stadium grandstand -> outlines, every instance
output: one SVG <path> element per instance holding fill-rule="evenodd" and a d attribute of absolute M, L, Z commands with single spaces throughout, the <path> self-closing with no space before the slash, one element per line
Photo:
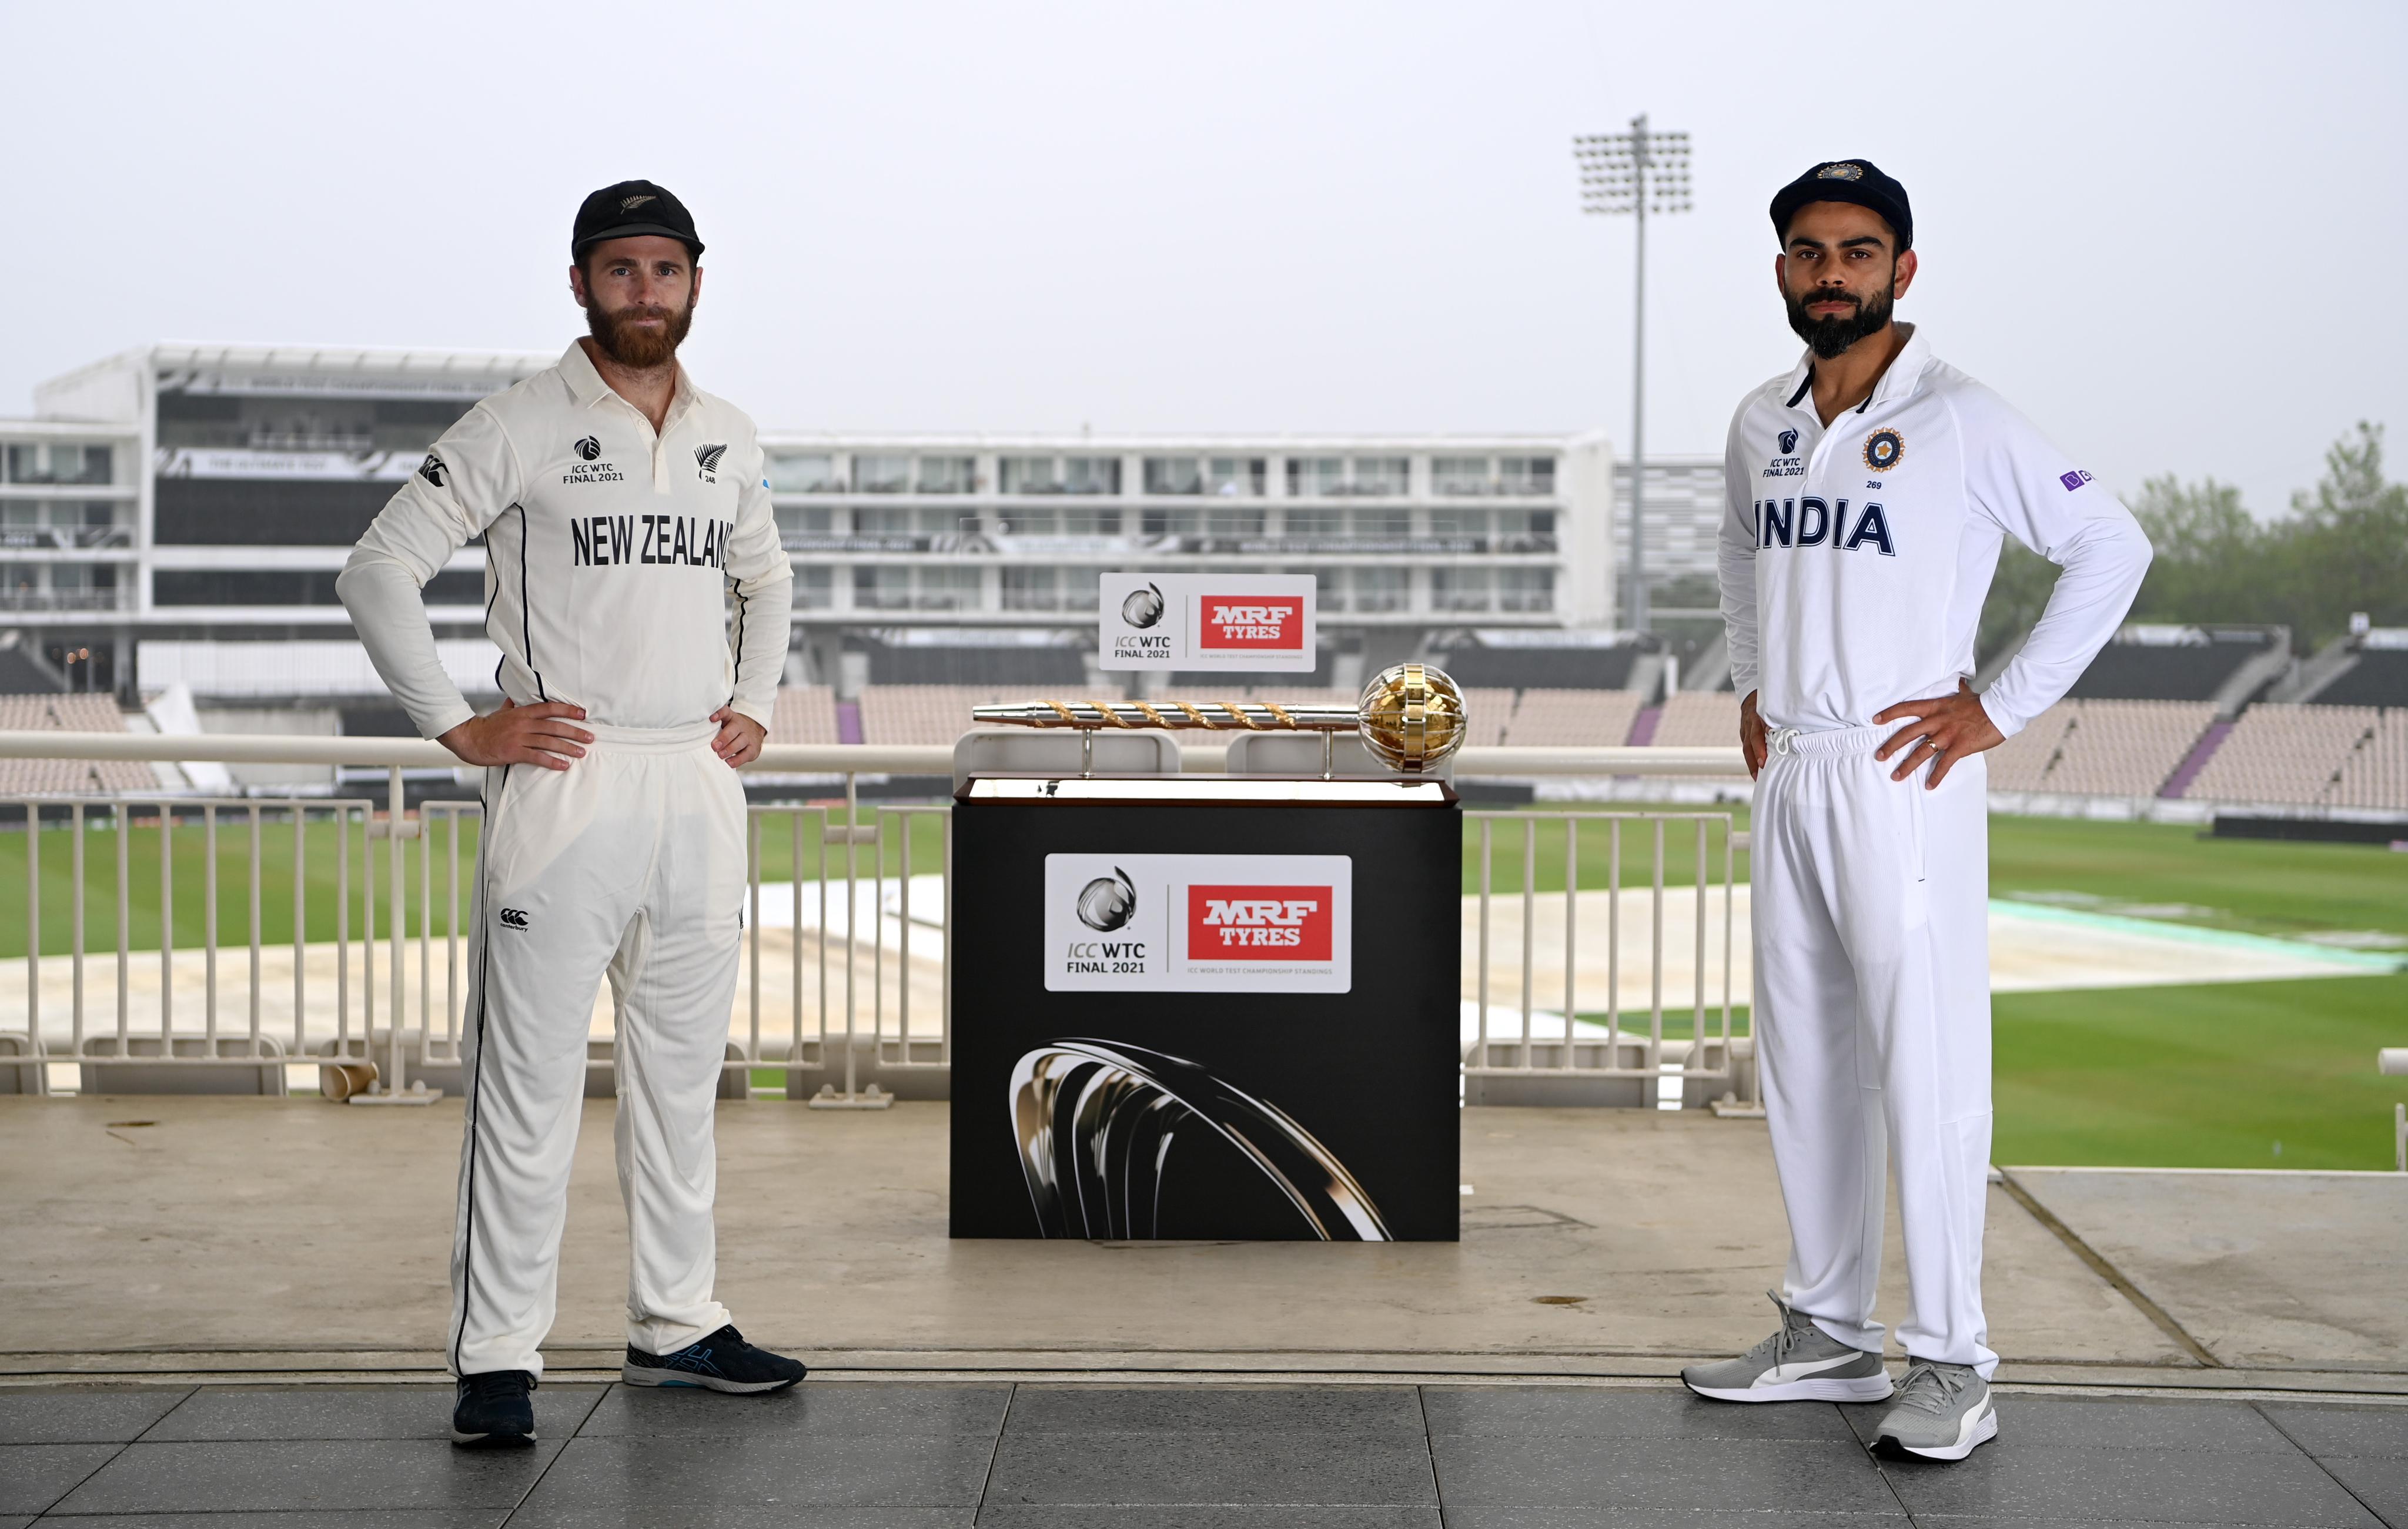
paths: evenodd
<path fill-rule="evenodd" d="M 138 762 L 11 759 L 0 761 L 0 794 L 140 793 L 155 791 L 160 781 L 150 764 Z M 126 721 L 110 695 L 84 693 L 0 693 L 0 731 L 48 731 L 121 733 L 128 730 Z"/>

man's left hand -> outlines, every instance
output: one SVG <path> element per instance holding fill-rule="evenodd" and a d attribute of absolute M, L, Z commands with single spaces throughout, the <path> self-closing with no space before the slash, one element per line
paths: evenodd
<path fill-rule="evenodd" d="M 2000 746 L 2005 739 L 1986 713 L 1969 682 L 1960 679 L 1959 691 L 1954 695 L 1895 704 L 1873 716 L 1875 725 L 1907 717 L 1915 721 L 1885 742 L 1874 757 L 1883 762 L 1904 749 L 1905 755 L 1893 773 L 1893 780 L 1902 780 L 1926 763 L 1932 764 L 1926 789 L 1936 788 L 1957 759 Z"/>
<path fill-rule="evenodd" d="M 720 725 L 711 748 L 731 768 L 739 767 L 752 762 L 758 757 L 766 741 L 766 730 L 761 723 L 729 707 L 723 707 L 709 718 Z"/>

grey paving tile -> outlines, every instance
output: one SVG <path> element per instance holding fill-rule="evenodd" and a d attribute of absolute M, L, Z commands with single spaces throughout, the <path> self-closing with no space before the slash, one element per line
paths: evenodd
<path fill-rule="evenodd" d="M 987 1507 L 978 1517 L 979 1529 L 1439 1529 L 1442 1522 L 1438 1508 L 1403 1506 L 1204 1506 L 1148 1507 L 1125 1505 L 1075 1506 Z"/>
<path fill-rule="evenodd" d="M 2297 1449 L 2245 1402 L 2197 1401 L 2002 1394 L 1996 1398 L 2001 1443 L 2011 1440 L 2020 1449 L 2090 1448 L 2294 1454 Z M 1869 1443 L 1886 1405 L 1845 1408 Z"/>
<path fill-rule="evenodd" d="M 144 1436 L 145 1443 L 244 1440 L 448 1439 L 455 1393 L 450 1385 L 412 1384 L 366 1387 L 313 1385 L 271 1387 L 208 1386 L 199 1389 Z M 604 1393 L 599 1385 L 544 1385 L 533 1396 L 538 1437 L 559 1440 L 572 1436 Z"/>
<path fill-rule="evenodd" d="M 1002 1423 L 1011 1387 L 808 1381 L 785 1392 L 757 1396 L 734 1396 L 707 1392 L 615 1386 L 579 1429 L 580 1437 L 812 1436 L 895 1436 L 944 1434 L 980 1434 L 992 1439 Z"/>
<path fill-rule="evenodd" d="M 17 1516 L 0 1517 L 0 1529 L 25 1529 L 36 1522 L 32 1518 Z"/>
<path fill-rule="evenodd" d="M 1922 1529 L 2239 1529 L 2239 1521 L 2229 1519 L 2219 1521 L 2069 1518 L 2041 1518 L 1991 1514 L 1969 1515 L 1917 1513 L 1913 1522 Z"/>
<path fill-rule="evenodd" d="M 343 1510 L 509 1508 L 520 1501 L 562 1446 L 556 1439 L 512 1450 L 461 1450 L 446 1442 L 412 1439 L 142 1443 L 130 1444 L 58 1505 L 62 1512 L 85 1514 L 268 1510 Z"/>
<path fill-rule="evenodd" d="M 1450 1529 L 1905 1529 L 1910 1521 L 1894 1506 L 1889 1513 L 1743 1510 L 1514 1507 L 1459 1508 L 1450 1506 L 1445 1516 Z"/>
<path fill-rule="evenodd" d="M 1917 1518 L 1929 1514 L 2071 1519 L 2091 1522 L 2118 1519 L 2374 1529 L 2375 1521 L 2312 1461 L 2300 1454 L 2220 1454 L 2193 1450 L 2040 1448 L 2012 1444 L 2002 1425 L 2001 1438 L 1961 1463 L 1884 1462 L 1884 1471 L 1901 1502 Z"/>
<path fill-rule="evenodd" d="M 665 1524 L 699 1529 L 968 1529 L 977 1522 L 975 1506 L 819 1506 L 786 1503 L 753 1505 L 719 1503 L 710 1506 L 707 1519 L 663 1516 L 670 1510 L 654 1502 L 642 1505 L 527 1508 L 509 1519 L 509 1529 L 664 1529 Z"/>
<path fill-rule="evenodd" d="M 0 1390 L 0 1444 L 123 1442 L 136 1438 L 189 1394 L 190 1387 L 166 1388 L 54 1388 Z"/>
<path fill-rule="evenodd" d="M 67 1525 L 89 1529 L 499 1529 L 510 1518 L 507 1508 L 464 1510 L 275 1511 L 259 1512 L 146 1514 L 130 1516 L 49 1515 L 39 1522 L 45 1525 Z"/>
<path fill-rule="evenodd" d="M 1411 1386 L 1124 1387 L 1022 1385 L 1012 1401 L 1010 1428 L 1012 1435 L 1216 1431 L 1382 1433 L 1420 1436 L 1426 1430 L 1420 1402 Z"/>
<path fill-rule="evenodd" d="M 122 1446 L 105 1443 L 83 1444 L 0 1444 L 0 1514 L 36 1514 L 50 1507 L 88 1477 L 102 1467 Z"/>
<path fill-rule="evenodd" d="M 2408 1406 L 2331 1406 L 2262 1402 L 2258 1408 L 2300 1446 L 2315 1455 L 2408 1457 Z"/>
<path fill-rule="evenodd" d="M 2322 1457 L 2319 1463 L 2366 1505 L 2396 1529 L 2408 1529 L 2408 1457 Z"/>
<path fill-rule="evenodd" d="M 1451 1521 L 1460 1509 L 1495 1506 L 1583 1508 L 1608 1503 L 1621 1509 L 1793 1510 L 1803 1502 L 1824 1511 L 1885 1514 L 1899 1507 L 1866 1451 L 1856 1444 L 1784 1440 L 1663 1439 L 1600 1448 L 1587 1440 L 1568 1436 L 1512 1437 L 1434 1436 L 1440 1486 Z"/>
<path fill-rule="evenodd" d="M 1563 1436 L 1594 1438 L 1679 1438 L 1798 1439 L 1853 1444 L 1855 1436 L 1833 1405 L 1823 1403 L 1745 1405 L 1713 1402 L 1681 1392 L 1642 1392 L 1562 1387 L 1426 1388 L 1425 1394 L 1430 1433 L 1469 1436 Z"/>
<path fill-rule="evenodd" d="M 1017 1428 L 1006 1429 L 984 1499 L 988 1505 L 1212 1505 L 1216 1506 L 1436 1505 L 1426 1448 L 1420 1434 L 1221 1431 L 1024 1434 Z"/>
<path fill-rule="evenodd" d="M 582 1522 L 566 1515 L 597 1510 L 652 1515 L 656 1523 L 665 1512 L 740 1507 L 790 1508 L 800 1506 L 966 1507 L 976 1504 L 994 1449 L 989 1437 L 965 1435 L 868 1437 L 803 1436 L 789 1437 L 631 1437 L 574 1439 L 512 1522 Z"/>

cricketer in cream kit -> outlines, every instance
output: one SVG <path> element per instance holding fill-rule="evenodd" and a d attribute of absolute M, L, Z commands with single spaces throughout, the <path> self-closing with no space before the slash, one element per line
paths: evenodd
<path fill-rule="evenodd" d="M 1979 752 L 1957 758 L 1934 789 L 1926 764 L 1899 781 L 1873 750 L 1907 724 L 1872 719 L 1899 702 L 1951 695 L 1973 674 L 1979 613 L 2008 536 L 2064 567 L 2042 621 L 1979 704 L 2001 735 L 2012 736 L 2062 696 L 2122 621 L 2151 555 L 2136 522 L 2107 490 L 1988 389 L 1937 359 L 1914 331 L 1864 402 L 1823 424 L 1813 397 L 1814 355 L 1746 396 L 1730 425 L 1717 562 L 1735 692 L 1756 701 L 1771 736 L 1756 791 L 1752 837 L 1757 1040 L 1768 1115 L 1793 1239 L 1785 1300 L 1834 1340 L 1877 1353 L 1885 1329 L 1873 1317 L 1888 1154 L 1895 1153 L 1911 1300 L 1898 1336 L 1912 1357 L 1993 1371 L 1979 1274 L 1991 1135 L 1989 995 L 1986 956 L 1986 769 Z"/>

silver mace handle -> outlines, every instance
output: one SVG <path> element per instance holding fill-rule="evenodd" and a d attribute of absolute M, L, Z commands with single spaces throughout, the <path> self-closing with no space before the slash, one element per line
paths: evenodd
<path fill-rule="evenodd" d="M 1042 699 L 1023 704 L 974 707 L 973 717 L 979 722 L 1049 728 L 1073 728 L 1091 731 L 1108 728 L 1228 731 L 1354 732 L 1360 726 L 1360 713 L 1353 707 L 1322 705 L 1286 706 L 1266 701 L 1162 702 Z"/>

